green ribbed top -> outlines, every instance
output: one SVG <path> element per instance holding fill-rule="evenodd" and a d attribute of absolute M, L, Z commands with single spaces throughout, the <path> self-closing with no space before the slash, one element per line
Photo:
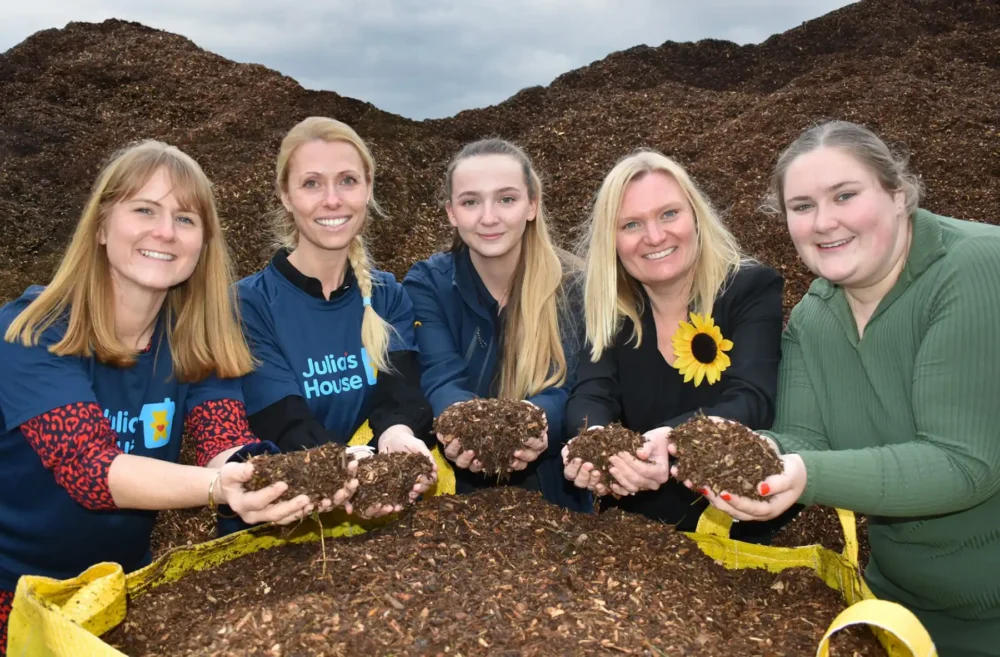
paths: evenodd
<path fill-rule="evenodd" d="M 899 280 L 871 317 L 861 340 L 842 288 L 819 278 L 792 313 L 784 336 L 776 421 L 771 434 L 785 452 L 799 452 L 807 468 L 808 480 L 802 502 L 836 506 L 868 515 L 872 560 L 866 576 L 877 595 L 904 603 L 938 633 L 934 637 L 941 650 L 952 644 L 961 650 L 1000 650 L 1000 317 L 1000 227 L 957 220 L 918 209 L 914 217 L 911 248 Z"/>

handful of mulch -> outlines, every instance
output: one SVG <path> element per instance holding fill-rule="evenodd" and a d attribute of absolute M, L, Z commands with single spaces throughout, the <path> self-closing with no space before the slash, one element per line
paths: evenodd
<path fill-rule="evenodd" d="M 443 411 L 434 421 L 434 431 L 441 435 L 445 445 L 456 439 L 460 442 L 462 449 L 474 452 L 486 475 L 503 477 L 511 474 L 514 453 L 524 445 L 526 440 L 541 436 L 546 424 L 544 412 L 534 405 L 519 400 L 497 399 L 474 399 L 465 402 L 455 403 Z"/>
<path fill-rule="evenodd" d="M 344 487 L 351 478 L 348 473 L 348 466 L 354 459 L 341 444 L 328 443 L 321 446 L 306 450 L 277 454 L 265 454 L 252 457 L 247 461 L 253 465 L 254 471 L 252 478 L 245 485 L 245 489 L 249 491 L 259 490 L 279 481 L 287 482 L 288 488 L 278 501 L 290 500 L 299 495 L 306 494 L 314 504 L 318 504 L 324 499 L 332 499 L 336 492 Z"/>
<path fill-rule="evenodd" d="M 359 460 L 357 474 L 359 485 L 351 501 L 355 509 L 367 509 L 372 506 L 395 505 L 407 506 L 412 503 L 408 495 L 420 476 L 430 477 L 433 470 L 431 462 L 423 454 L 394 452 L 376 454 Z"/>
<path fill-rule="evenodd" d="M 594 470 L 601 472 L 602 480 L 606 481 L 612 479 L 608 473 L 611 465 L 609 460 L 611 456 L 624 452 L 634 455 L 646 442 L 644 437 L 640 434 L 624 427 L 618 421 L 603 427 L 583 430 L 567 443 L 567 458 L 571 461 L 577 458 L 581 459 L 583 463 L 590 463 L 594 466 Z"/>
<path fill-rule="evenodd" d="M 716 493 L 726 491 L 756 500 L 766 499 L 757 493 L 757 485 L 768 477 L 783 472 L 783 463 L 766 442 L 744 425 L 731 421 L 718 423 L 700 413 L 674 429 L 669 439 L 677 445 L 677 457 L 678 481 L 691 480 L 696 490 L 706 486 Z"/>

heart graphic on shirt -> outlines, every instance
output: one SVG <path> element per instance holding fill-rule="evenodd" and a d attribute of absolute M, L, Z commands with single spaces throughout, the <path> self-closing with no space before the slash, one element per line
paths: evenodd
<path fill-rule="evenodd" d="M 160 425 L 156 425 L 156 429 L 160 432 L 163 432 L 165 429 L 166 425 L 164 424 L 158 424 Z"/>

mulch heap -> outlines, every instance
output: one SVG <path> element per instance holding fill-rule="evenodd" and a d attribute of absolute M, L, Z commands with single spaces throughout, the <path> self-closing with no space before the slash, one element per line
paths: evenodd
<path fill-rule="evenodd" d="M 471 450 L 482 466 L 485 475 L 503 479 L 511 474 L 514 455 L 529 439 L 540 437 L 546 428 L 544 412 L 535 405 L 518 400 L 478 398 L 450 405 L 434 421 L 434 431 L 441 436 L 442 442 L 446 445 L 457 439 L 463 451 Z"/>
<path fill-rule="evenodd" d="M 593 471 L 602 473 L 602 481 L 608 482 L 613 479 L 608 473 L 611 466 L 610 457 L 622 453 L 630 454 L 634 456 L 645 443 L 645 438 L 640 434 L 626 428 L 616 421 L 604 427 L 582 429 L 567 445 L 567 459 L 571 461 L 578 458 L 584 463 L 591 463 L 594 467 Z"/>
<path fill-rule="evenodd" d="M 461 112 L 447 119 L 414 122 L 335 93 L 305 90 L 290 78 L 260 66 L 235 63 L 199 48 L 183 37 L 128 22 L 77 23 L 37 33 L 0 55 L 0 302 L 18 296 L 28 284 L 47 282 L 69 237 L 101 162 L 113 150 L 136 138 L 157 137 L 174 143 L 196 157 L 213 181 L 224 226 L 240 277 L 261 269 L 271 254 L 263 215 L 278 204 L 273 192 L 274 166 L 280 140 L 296 122 L 310 115 L 333 116 L 353 126 L 372 148 L 379 168 L 374 192 L 392 219 L 372 222 L 370 245 L 377 263 L 400 278 L 414 262 L 449 244 L 451 229 L 436 197 L 447 161 L 466 141 L 494 135 L 519 141 L 539 165 L 554 233 L 565 246 L 577 235 L 602 178 L 616 160 L 639 146 L 656 147 L 681 162 L 710 196 L 748 252 L 785 275 L 786 310 L 802 297 L 812 276 L 801 266 L 782 222 L 759 212 L 771 168 L 779 152 L 804 128 L 822 119 L 840 118 L 868 124 L 890 141 L 905 144 L 927 188 L 926 208 L 945 214 L 993 223 L 1000 222 L 1000 32 L 1000 4 L 990 0 L 862 0 L 752 46 L 716 40 L 634 47 L 560 76 L 548 86 L 527 88 L 497 106 Z"/>
<path fill-rule="evenodd" d="M 418 655 L 579 655 L 600 654 L 793 657 L 813 654 L 825 629 L 844 605 L 839 593 L 828 588 L 811 571 L 796 569 L 775 575 L 761 570 L 726 570 L 704 554 L 689 539 L 665 525 L 614 510 L 602 515 L 572 513 L 544 502 L 538 494 L 507 486 L 460 497 L 437 496 L 409 510 L 398 522 L 360 536 L 326 541 L 326 573 L 323 577 L 318 544 L 296 545 L 255 553 L 153 590 L 130 602 L 127 620 L 102 638 L 132 657 L 175 656 L 207 657 L 376 654 Z M 885 655 L 867 628 L 850 628 L 835 636 L 833 655 Z"/>

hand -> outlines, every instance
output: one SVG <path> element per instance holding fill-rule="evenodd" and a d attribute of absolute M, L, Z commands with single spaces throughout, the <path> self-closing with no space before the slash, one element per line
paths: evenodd
<path fill-rule="evenodd" d="M 575 438 L 570 440 L 567 444 L 561 451 L 562 458 L 564 465 L 564 477 L 572 482 L 579 488 L 586 489 L 596 493 L 601 477 L 601 472 L 595 469 L 592 463 L 583 461 L 579 458 L 569 460 L 568 455 L 568 446 Z M 600 428 L 604 428 L 598 424 L 587 429 Z M 601 485 L 602 492 L 600 495 L 606 494 L 606 489 Z"/>
<path fill-rule="evenodd" d="M 422 440 L 415 437 L 411 429 L 404 425 L 393 425 L 384 431 L 379 440 L 379 453 L 399 452 L 408 453 L 418 453 L 424 455 L 431 464 L 432 471 L 429 476 L 420 475 L 409 495 L 411 501 L 415 501 L 420 495 L 427 491 L 436 480 L 438 472 L 437 465 L 430 451 Z M 397 511 L 402 510 L 401 506 Z"/>
<path fill-rule="evenodd" d="M 454 463 L 456 467 L 469 470 L 476 473 L 481 472 L 483 468 L 481 463 L 475 459 L 475 453 L 471 450 L 463 450 L 458 437 L 448 441 L 438 432 L 437 438 L 445 447 L 444 453 L 446 457 Z"/>
<path fill-rule="evenodd" d="M 649 431 L 644 434 L 645 444 L 633 455 L 623 452 L 610 457 L 611 466 L 609 473 L 615 480 L 609 483 L 611 492 L 621 496 L 634 494 L 646 490 L 656 490 L 670 479 L 670 470 L 668 448 L 668 437 L 673 428 L 661 427 Z"/>
<path fill-rule="evenodd" d="M 547 433 L 548 429 L 547 418 L 542 410 L 543 425 L 538 436 L 526 440 L 523 447 L 514 452 L 514 459 L 512 464 L 513 470 L 523 470 L 527 468 L 528 464 L 536 460 L 548 448 L 548 437 Z M 521 400 L 525 403 L 537 407 L 531 402 L 527 400 Z"/>
<path fill-rule="evenodd" d="M 783 472 L 778 475 L 772 475 L 758 485 L 758 493 L 765 497 L 765 501 L 759 501 L 722 491 L 717 494 L 706 487 L 700 491 L 712 505 L 736 519 L 743 521 L 765 521 L 778 517 L 796 503 L 804 491 L 807 481 L 807 472 L 802 458 L 797 454 L 788 454 L 780 457 L 783 465 Z M 686 480 L 685 485 L 692 487 Z"/>
<path fill-rule="evenodd" d="M 253 474 L 253 466 L 248 463 L 234 463 L 222 465 L 220 477 L 213 491 L 213 496 L 217 504 L 227 504 L 245 522 L 251 525 L 270 522 L 285 525 L 298 521 L 312 513 L 315 508 L 307 495 L 299 495 L 292 499 L 281 502 L 275 502 L 289 488 L 285 482 L 277 482 L 257 491 L 249 492 L 244 489 L 243 484 L 250 480 Z M 329 509 L 330 501 L 325 499 L 321 505 L 326 504 Z"/>

